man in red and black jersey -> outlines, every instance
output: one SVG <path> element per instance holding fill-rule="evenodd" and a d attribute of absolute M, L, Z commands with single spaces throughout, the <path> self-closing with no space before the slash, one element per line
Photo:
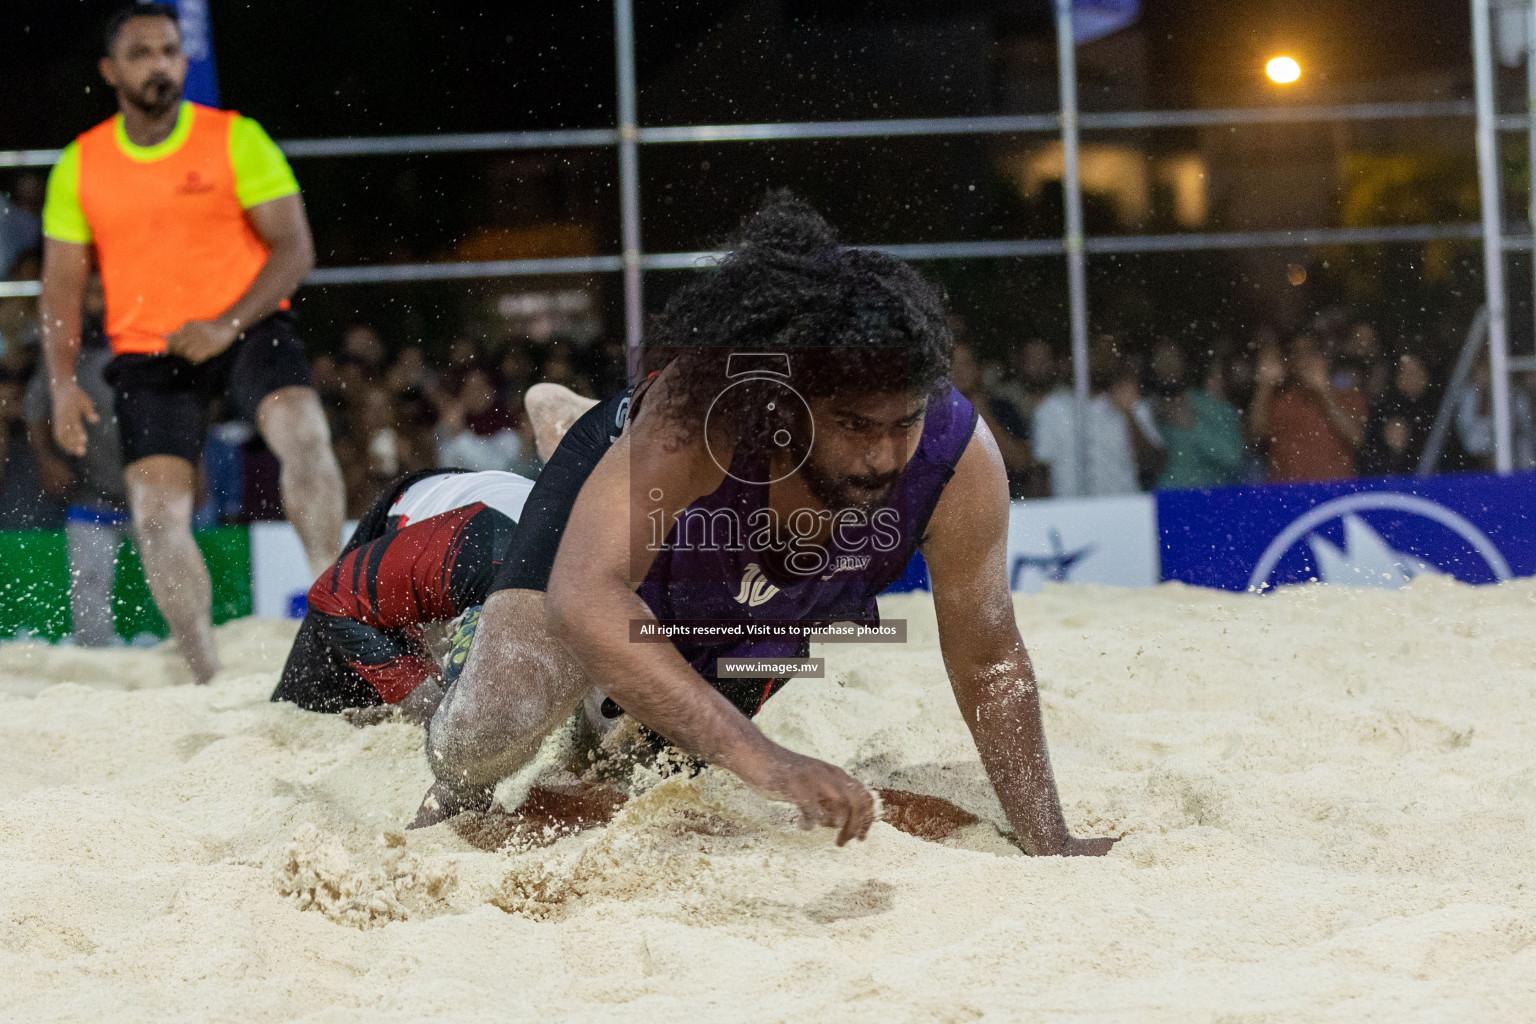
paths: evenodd
<path fill-rule="evenodd" d="M 397 705 L 409 715 L 430 715 L 442 695 L 439 665 L 427 647 L 426 631 L 432 624 L 449 622 L 486 600 L 533 481 L 512 473 L 431 470 L 408 476 L 379 499 L 364 517 L 340 558 L 316 580 L 307 595 L 309 607 L 272 700 L 287 700 L 312 711 L 331 712 L 381 705 Z"/>
<path fill-rule="evenodd" d="M 509 584 L 502 577 L 548 570 L 558 544 L 565 519 L 545 514 L 519 533 L 516 528 L 534 481 L 508 472 L 430 469 L 404 477 L 381 495 L 364 515 L 339 559 L 321 574 L 307 594 L 308 609 L 272 700 L 292 702 L 309 710 L 332 713 L 365 708 L 396 708 L 420 721 L 429 718 L 443 695 L 442 672 L 427 643 L 432 626 L 451 622 Z M 524 402 L 542 455 L 547 458 L 572 424 L 595 403 L 554 385 L 542 384 L 530 388 Z"/>

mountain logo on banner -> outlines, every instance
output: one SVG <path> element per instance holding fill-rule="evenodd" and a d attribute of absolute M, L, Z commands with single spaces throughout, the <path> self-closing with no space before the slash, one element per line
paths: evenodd
<path fill-rule="evenodd" d="M 1398 492 L 1367 492 L 1343 496 L 1320 504 L 1295 520 L 1270 542 L 1250 575 L 1249 590 L 1268 590 L 1282 561 L 1295 550 L 1310 554 L 1315 580 L 1326 583 L 1386 589 L 1400 588 L 1419 576 L 1451 574 L 1467 550 L 1486 565 L 1487 572 L 1500 581 L 1512 578 L 1511 567 L 1486 533 L 1462 515 L 1428 499 Z M 1434 535 L 1449 531 L 1460 542 L 1433 544 Z M 1372 527 L 1361 514 L 1392 513 Z M 1329 538 L 1323 531 L 1335 532 L 1342 527 L 1342 545 Z"/>
<path fill-rule="evenodd" d="M 1382 536 L 1356 514 L 1346 514 L 1342 519 L 1345 541 L 1342 549 L 1317 533 L 1308 534 L 1306 541 L 1314 556 L 1318 577 L 1321 582 L 1384 589 L 1397 589 L 1421 575 L 1443 575 L 1440 570 L 1410 554 L 1393 550 Z"/>
<path fill-rule="evenodd" d="M 1073 566 L 1094 551 L 1096 545 L 1088 544 L 1070 552 L 1066 550 L 1059 530 L 1053 527 L 1048 532 L 1048 542 L 1050 546 L 1050 553 L 1043 555 L 1026 554 L 1015 556 L 1010 573 L 1010 590 L 1021 590 L 1025 573 L 1032 570 L 1039 573 L 1045 581 L 1057 583 L 1069 582 Z"/>

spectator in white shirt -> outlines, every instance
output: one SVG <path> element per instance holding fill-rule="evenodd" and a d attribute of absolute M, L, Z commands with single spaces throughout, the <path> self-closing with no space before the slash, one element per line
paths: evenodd
<path fill-rule="evenodd" d="M 1132 407 L 1137 396 L 1134 387 L 1116 389 L 1118 358 L 1112 338 L 1105 336 L 1095 340 L 1089 352 L 1090 398 L 1086 404 L 1087 454 L 1086 479 L 1081 479 L 1075 445 L 1077 405 L 1071 388 L 1062 384 L 1035 408 L 1032 433 L 1035 458 L 1049 465 L 1053 497 L 1108 495 L 1130 493 L 1138 491 L 1137 469 L 1132 446 L 1131 425 L 1122 401 L 1117 402 L 1110 392 L 1128 392 Z"/>
<path fill-rule="evenodd" d="M 510 470 L 519 463 L 523 448 L 523 439 L 518 433 L 516 420 L 503 401 L 489 375 L 483 368 L 472 366 L 465 373 L 456 394 L 442 402 L 436 431 L 438 464 L 445 467 L 454 467 L 477 471 L 492 470 Z"/>

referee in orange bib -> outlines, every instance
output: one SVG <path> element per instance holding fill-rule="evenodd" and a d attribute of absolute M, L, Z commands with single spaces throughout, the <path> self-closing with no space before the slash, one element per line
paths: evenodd
<path fill-rule="evenodd" d="M 314 265 L 313 244 L 297 184 L 281 152 L 254 120 L 181 100 L 188 65 L 174 7 L 159 3 L 136 3 L 121 9 L 108 21 L 100 73 L 115 90 L 120 114 L 82 134 L 65 149 L 49 180 L 44 216 L 45 244 L 41 307 L 56 440 L 67 453 L 84 454 L 85 423 L 101 416 L 75 379 L 82 295 L 94 252 L 106 293 L 106 328 L 114 353 L 105 375 L 113 388 L 132 518 L 150 588 L 197 682 L 207 682 L 219 668 L 211 630 L 209 573 L 190 532 L 197 474 L 212 399 L 222 394 L 237 413 L 254 424 L 282 463 L 281 486 L 285 512 L 302 539 L 313 576 L 340 553 L 343 510 L 342 480 L 288 299 Z"/>

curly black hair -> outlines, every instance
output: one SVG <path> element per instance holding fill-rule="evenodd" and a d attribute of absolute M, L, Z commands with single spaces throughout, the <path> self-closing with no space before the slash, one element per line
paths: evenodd
<path fill-rule="evenodd" d="M 727 359 L 738 353 L 784 353 L 790 358 L 792 387 L 809 398 L 848 397 L 901 392 L 926 395 L 948 378 L 954 344 L 938 291 L 906 264 L 882 253 L 844 247 L 821 215 L 787 190 L 771 191 L 762 207 L 741 225 L 721 262 L 679 290 L 651 322 L 646 349 L 649 370 L 676 363 L 680 371 L 669 388 L 668 413 L 681 424 L 697 427 L 728 378 Z"/>

